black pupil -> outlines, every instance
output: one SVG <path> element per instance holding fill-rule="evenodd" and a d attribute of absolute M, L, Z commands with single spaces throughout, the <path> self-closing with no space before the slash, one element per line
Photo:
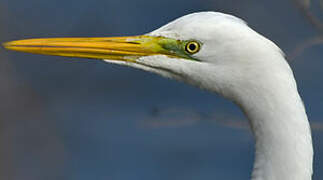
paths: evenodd
<path fill-rule="evenodd" d="M 195 51 L 197 47 L 196 46 L 196 45 L 192 43 L 192 44 L 189 45 L 189 50 L 194 51 Z"/>

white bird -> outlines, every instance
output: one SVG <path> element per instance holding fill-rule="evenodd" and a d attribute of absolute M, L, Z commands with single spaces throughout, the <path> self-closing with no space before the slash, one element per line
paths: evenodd
<path fill-rule="evenodd" d="M 68 38 L 34 39 L 16 41 L 5 43 L 5 47 L 12 50 L 41 54 L 102 59 L 106 62 L 129 66 L 158 74 L 165 77 L 188 83 L 221 95 L 232 101 L 240 107 L 247 117 L 255 139 L 255 159 L 251 180 L 311 180 L 312 174 L 313 149 L 312 144 L 311 131 L 303 103 L 297 89 L 293 73 L 282 52 L 274 43 L 253 30 L 242 20 L 234 16 L 217 12 L 201 12 L 183 16 L 152 32 L 141 36 L 102 38 Z"/>

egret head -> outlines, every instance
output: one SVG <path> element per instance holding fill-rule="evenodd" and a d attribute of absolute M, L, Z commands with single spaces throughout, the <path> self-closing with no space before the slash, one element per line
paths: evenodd
<path fill-rule="evenodd" d="M 218 93 L 237 103 L 247 115 L 256 139 L 256 160 L 253 179 L 275 179 L 279 177 L 283 179 L 311 179 L 312 169 L 312 159 L 313 151 L 310 130 L 303 104 L 299 96 L 293 74 L 280 49 L 272 42 L 248 27 L 244 21 L 233 16 L 214 12 L 203 12 L 188 15 L 180 18 L 150 33 L 141 36 L 102 38 L 68 38 L 34 39 L 15 41 L 3 44 L 5 47 L 12 50 L 49 55 L 102 59 L 107 62 L 134 67 L 191 84 L 210 91 Z"/>
<path fill-rule="evenodd" d="M 281 64 L 284 58 L 277 58 L 282 60 L 273 57 L 283 57 L 278 47 L 273 43 L 257 33 L 247 26 L 245 22 L 238 18 L 230 15 L 214 12 L 202 12 L 184 16 L 150 33 L 139 36 L 104 38 L 63 38 L 41 39 L 34 39 L 15 41 L 3 44 L 7 48 L 13 50 L 41 54 L 102 59 L 106 62 L 129 66 L 156 73 L 163 76 L 179 80 L 230 97 L 234 94 L 233 87 L 238 86 L 240 88 L 247 87 L 265 73 L 271 71 L 276 64 Z M 257 76 L 257 78 L 249 78 L 245 76 Z"/>

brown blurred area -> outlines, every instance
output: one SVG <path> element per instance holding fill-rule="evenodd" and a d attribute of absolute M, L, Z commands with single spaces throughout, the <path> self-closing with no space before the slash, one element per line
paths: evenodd
<path fill-rule="evenodd" d="M 64 146 L 60 138 L 57 133 L 55 123 L 46 111 L 46 102 L 40 98 L 38 96 L 34 89 L 23 83 L 22 79 L 17 79 L 15 75 L 15 66 L 5 54 L 0 53 L 0 134 L 0 179 L 4 179 L 8 180 L 15 179 L 26 179 L 26 177 L 33 179 L 36 174 L 38 179 L 56 179 L 63 173 L 64 157 Z M 6 7 L 0 6 L 0 24 L 5 25 L 9 18 L 5 17 L 6 13 Z M 37 165 L 27 164 L 24 162 L 36 162 L 48 169 L 53 172 L 41 172 L 36 169 Z M 0 39 L 3 39 L 2 35 L 8 34 L 6 26 L 0 27 Z M 26 158 L 30 158 L 34 161 L 26 161 Z"/>

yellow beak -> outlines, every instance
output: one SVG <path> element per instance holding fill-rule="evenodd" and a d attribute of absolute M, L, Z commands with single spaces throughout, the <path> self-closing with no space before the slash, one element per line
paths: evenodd
<path fill-rule="evenodd" d="M 51 55 L 73 57 L 91 58 L 98 59 L 108 59 L 126 61 L 133 61 L 138 58 L 144 56 L 156 55 L 161 54 L 171 56 L 175 56 L 177 55 L 168 50 L 164 49 L 163 44 L 167 39 L 160 37 L 156 37 L 141 35 L 143 36 L 118 37 L 96 38 L 59 38 L 37 39 L 33 39 L 21 40 L 9 42 L 3 44 L 6 49 L 12 50 L 31 53 L 38 54 Z"/>

